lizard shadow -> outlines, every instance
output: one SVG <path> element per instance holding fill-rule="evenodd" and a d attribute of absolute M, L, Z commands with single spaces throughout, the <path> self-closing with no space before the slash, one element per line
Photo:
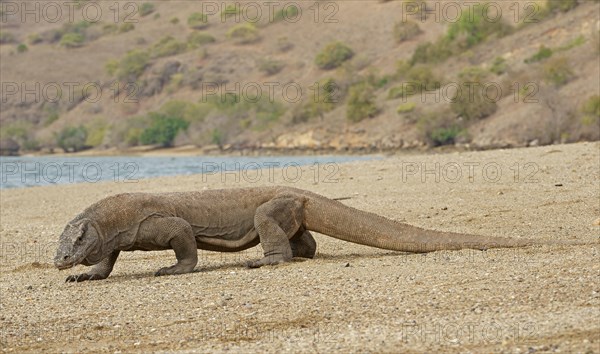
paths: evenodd
<path fill-rule="evenodd" d="M 353 253 L 339 254 L 317 253 L 313 259 L 294 257 L 291 262 L 272 266 L 263 266 L 266 267 L 281 267 L 292 266 L 296 263 L 303 263 L 318 260 L 342 262 L 351 260 L 362 259 L 383 259 L 396 258 L 399 256 L 419 256 L 422 254 L 415 254 L 406 252 L 392 251 L 388 251 L 390 252 L 367 254 Z M 246 267 L 245 261 L 236 261 L 234 262 L 226 262 L 218 264 L 199 264 L 192 272 L 187 274 L 212 272 L 216 271 L 239 270 L 256 271 L 258 270 Z M 119 280 L 136 280 L 150 278 L 160 278 L 154 276 L 154 272 L 142 272 L 133 274 L 125 274 L 113 275 L 108 279 Z"/>

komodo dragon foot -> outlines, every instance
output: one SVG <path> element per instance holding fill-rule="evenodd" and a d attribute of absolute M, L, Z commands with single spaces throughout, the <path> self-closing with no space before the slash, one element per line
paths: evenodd
<path fill-rule="evenodd" d="M 80 282 L 90 280 L 102 280 L 107 278 L 97 274 L 81 273 L 83 274 L 72 275 L 68 276 L 65 281 L 66 282 Z"/>

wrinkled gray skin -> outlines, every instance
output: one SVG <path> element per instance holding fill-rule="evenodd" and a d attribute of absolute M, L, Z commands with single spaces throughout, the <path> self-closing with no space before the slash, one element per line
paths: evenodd
<path fill-rule="evenodd" d="M 528 245 L 562 243 L 471 235 L 422 229 L 349 207 L 341 203 L 307 191 L 288 187 L 258 187 L 250 188 L 155 194 L 147 193 L 129 193 L 110 196 L 93 204 L 68 223 L 60 237 L 54 265 L 59 269 L 67 269 L 79 264 L 94 266 L 89 272 L 67 277 L 67 282 L 104 279 L 108 277 L 120 252 L 140 250 L 146 251 L 174 249 L 177 264 L 159 269 L 154 275 L 180 274 L 192 272 L 197 263 L 197 249 L 225 252 L 238 252 L 262 244 L 265 258 L 247 263 L 252 268 L 290 261 L 294 257 L 314 258 L 316 250 L 316 242 L 309 231 L 315 231 L 342 240 L 385 249 L 409 252 L 426 252 L 469 248 L 482 250 L 497 247 L 520 247 Z"/>

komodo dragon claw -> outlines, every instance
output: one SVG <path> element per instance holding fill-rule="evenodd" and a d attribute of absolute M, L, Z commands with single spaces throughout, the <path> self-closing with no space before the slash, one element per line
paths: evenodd
<path fill-rule="evenodd" d="M 83 274 L 73 275 L 68 276 L 65 281 L 66 282 L 80 282 L 88 280 L 99 280 L 106 279 L 96 274 L 92 274 L 84 273 Z"/>

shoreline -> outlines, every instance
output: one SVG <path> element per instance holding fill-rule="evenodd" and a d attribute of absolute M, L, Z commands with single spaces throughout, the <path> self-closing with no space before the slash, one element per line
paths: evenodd
<path fill-rule="evenodd" d="M 171 147 L 141 146 L 125 149 L 114 148 L 100 149 L 89 149 L 73 152 L 58 151 L 54 152 L 44 151 L 31 151 L 20 154 L 14 154 L 0 155 L 0 157 L 29 157 L 52 156 L 94 157 L 127 156 L 212 156 L 216 157 L 235 156 L 322 156 L 375 155 L 396 156 L 407 155 L 486 151 L 525 148 L 538 146 L 473 146 L 467 144 L 448 145 L 433 147 L 424 146 L 405 148 L 394 148 L 384 149 L 372 147 L 358 147 L 345 149 L 300 147 L 282 148 L 271 148 L 267 147 L 257 148 L 243 148 L 227 147 L 220 149 L 215 146 L 200 147 L 193 145 Z M 590 143 L 595 143 L 584 141 L 569 144 Z M 552 146 L 556 144 L 543 146 Z"/>
<path fill-rule="evenodd" d="M 119 157 L 124 156 L 147 157 L 174 156 L 173 157 L 183 156 L 230 157 L 243 157 L 280 156 L 344 156 L 387 155 L 424 153 L 428 150 L 409 149 L 411 150 L 369 150 L 365 149 L 349 150 L 321 149 L 299 149 L 295 148 L 289 149 L 223 149 L 225 150 L 183 147 L 161 148 L 144 147 L 139 149 L 105 149 L 99 150 L 93 149 L 74 152 L 27 152 L 23 154 L 11 155 L 2 155 L 2 157 L 43 157 L 47 156 L 70 157 Z"/>

